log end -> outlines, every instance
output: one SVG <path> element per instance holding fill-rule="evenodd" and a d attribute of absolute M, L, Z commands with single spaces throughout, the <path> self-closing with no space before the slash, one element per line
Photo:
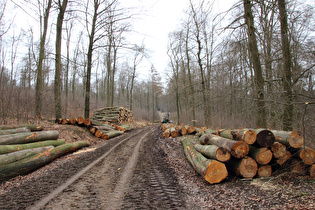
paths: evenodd
<path fill-rule="evenodd" d="M 315 178 L 315 164 L 313 164 L 310 168 L 310 177 L 311 177 Z"/>
<path fill-rule="evenodd" d="M 286 151 L 285 155 L 278 159 L 277 162 L 279 165 L 283 165 L 292 155 L 291 152 L 287 151 Z"/>
<path fill-rule="evenodd" d="M 294 148 L 301 148 L 303 146 L 304 142 L 304 138 L 297 133 L 299 132 L 294 132 L 296 131 L 292 132 L 291 133 L 289 138 L 289 142 L 290 146 L 292 146 Z"/>
<path fill-rule="evenodd" d="M 269 130 L 264 130 L 260 131 L 257 135 L 257 140 L 256 138 L 257 143 L 261 146 L 259 147 L 271 147 L 275 141 L 275 137 L 273 133 Z"/>
<path fill-rule="evenodd" d="M 245 178 L 253 178 L 256 174 L 258 170 L 258 166 L 255 160 L 252 158 L 248 156 L 247 156 L 242 159 L 242 160 L 239 167 L 238 166 L 237 173 L 235 174 L 240 175 Z"/>
<path fill-rule="evenodd" d="M 257 134 L 254 130 L 247 130 L 243 133 L 242 140 L 245 142 L 250 145 L 254 144 L 256 142 Z"/>
<path fill-rule="evenodd" d="M 302 149 L 299 155 L 300 159 L 302 159 L 305 164 L 309 165 L 313 165 L 315 162 L 315 150 L 305 147 L 307 148 Z"/>
<path fill-rule="evenodd" d="M 286 151 L 286 146 L 283 144 L 279 142 L 274 142 L 273 147 L 272 145 L 271 150 L 272 152 L 274 157 L 276 158 L 280 158 L 285 155 L 287 150 Z"/>
<path fill-rule="evenodd" d="M 222 163 L 218 161 L 214 160 L 208 164 L 208 165 L 207 169 L 206 174 L 204 177 L 205 180 L 207 181 L 211 184 L 219 183 L 223 181 L 223 180 L 227 178 L 228 174 L 228 172 L 226 168 L 225 164 Z"/>
<path fill-rule="evenodd" d="M 265 165 L 269 163 L 272 159 L 272 155 L 273 156 L 271 151 L 267 148 L 261 148 L 257 156 L 257 162 L 260 164 Z"/>
<path fill-rule="evenodd" d="M 216 156 L 217 160 L 218 160 L 222 162 L 226 162 L 230 160 L 231 156 L 230 152 L 226 149 L 221 147 L 219 148 L 218 148 L 216 152 Z"/>
<path fill-rule="evenodd" d="M 258 170 L 258 176 L 261 177 L 270 177 L 272 174 L 272 167 L 269 165 L 262 165 L 264 166 L 260 166 Z"/>
<path fill-rule="evenodd" d="M 248 144 L 242 141 L 237 141 L 233 146 L 231 151 L 231 155 L 237 158 L 242 158 L 246 156 L 249 152 L 249 148 Z"/>

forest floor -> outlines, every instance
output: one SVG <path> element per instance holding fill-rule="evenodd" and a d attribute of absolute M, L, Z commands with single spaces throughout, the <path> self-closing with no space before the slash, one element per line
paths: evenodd
<path fill-rule="evenodd" d="M 68 125 L 61 125 L 45 122 L 45 130 L 58 130 L 61 138 L 69 142 L 81 140 L 87 140 L 91 141 L 91 146 L 57 159 L 51 163 L 27 175 L 14 178 L 0 185 L 0 209 L 26 209 L 32 206 L 64 183 L 89 164 L 114 147 L 118 142 L 126 141 L 119 146 L 105 159 L 96 165 L 47 204 L 43 209 L 171 209 L 315 209 L 315 180 L 306 175 L 288 172 L 280 168 L 272 177 L 266 178 L 244 179 L 231 176 L 220 184 L 211 185 L 198 175 L 186 159 L 181 145 L 178 139 L 162 138 L 162 132 L 158 124 L 136 129 L 118 137 L 108 140 L 101 140 L 93 136 L 84 128 Z"/>

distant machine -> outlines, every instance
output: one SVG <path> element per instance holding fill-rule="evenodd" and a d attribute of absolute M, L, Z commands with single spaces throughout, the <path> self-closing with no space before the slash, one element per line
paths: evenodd
<path fill-rule="evenodd" d="M 169 112 L 168 112 L 163 119 L 162 123 L 169 123 L 170 122 L 169 117 Z"/>

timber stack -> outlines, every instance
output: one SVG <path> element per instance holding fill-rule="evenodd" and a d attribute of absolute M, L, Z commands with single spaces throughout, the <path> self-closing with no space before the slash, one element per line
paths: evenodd
<path fill-rule="evenodd" d="M 102 108 L 94 112 L 93 117 L 93 119 L 103 123 L 107 122 L 117 124 L 132 123 L 134 120 L 132 113 L 133 112 L 123 107 L 104 107 L 106 108 Z"/>
<path fill-rule="evenodd" d="M 179 139 L 183 146 L 186 157 L 191 164 L 199 174 L 205 178 L 208 182 L 212 184 L 221 182 L 227 177 L 226 170 L 231 174 L 244 178 L 265 177 L 270 177 L 272 173 L 282 169 L 290 169 L 294 172 L 301 172 L 304 168 L 308 168 L 310 176 L 315 176 L 315 150 L 304 145 L 304 139 L 298 132 L 292 131 L 285 131 L 262 129 L 239 129 L 229 130 L 225 129 L 217 130 L 205 128 L 200 128 L 187 125 L 162 124 L 163 137 L 167 138 L 170 137 Z M 219 162 L 225 166 L 218 164 L 213 164 L 213 160 Z"/>
<path fill-rule="evenodd" d="M 64 139 L 59 139 L 59 131 L 43 131 L 44 127 L 35 125 L 19 125 L 17 126 L 0 126 L 0 183 L 19 175 L 24 175 L 39 168 L 68 153 L 90 145 L 90 142 L 86 141 L 80 141 L 73 143 L 66 143 Z"/>

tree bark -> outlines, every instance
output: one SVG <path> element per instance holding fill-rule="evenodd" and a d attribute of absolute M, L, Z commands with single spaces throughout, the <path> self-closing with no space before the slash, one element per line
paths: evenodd
<path fill-rule="evenodd" d="M 52 140 L 58 139 L 59 135 L 59 132 L 57 131 L 43 131 L 39 132 L 32 132 L 20 133 L 8 135 L 4 135 L 0 136 L 0 145 L 13 144 L 21 144 L 35 142 L 37 141 Z"/>
<path fill-rule="evenodd" d="M 282 73 L 283 77 L 283 81 L 282 81 L 284 93 L 283 92 L 284 102 L 283 125 L 283 130 L 288 131 L 293 129 L 293 124 L 292 126 L 293 118 L 293 108 L 292 81 L 292 72 L 291 55 L 289 38 L 288 31 L 288 25 L 286 8 L 286 4 L 285 0 L 278 0 L 279 15 L 281 30 L 282 53 L 283 59 L 282 57 L 283 63 L 283 69 Z"/>
<path fill-rule="evenodd" d="M 243 0 L 244 4 L 244 13 L 245 21 L 247 25 L 248 39 L 248 48 L 255 74 L 255 89 L 256 87 L 255 95 L 257 108 L 256 113 L 256 123 L 257 127 L 267 127 L 266 115 L 266 111 L 264 97 L 264 82 L 261 65 L 260 59 L 255 32 L 254 19 L 252 12 L 252 9 L 251 0 Z"/>
<path fill-rule="evenodd" d="M 2 165 L 9 164 L 15 162 L 24 158 L 26 158 L 35 154 L 37 154 L 48 150 L 54 147 L 52 146 L 47 146 L 45 147 L 41 147 L 37 148 L 29 149 L 13 152 L 6 154 L 0 155 L 0 166 Z"/>
<path fill-rule="evenodd" d="M 211 134 L 205 134 L 199 138 L 201 144 L 203 140 L 200 140 L 201 139 L 206 139 L 204 142 L 215 145 L 219 147 L 222 147 L 228 150 L 231 154 L 233 156 L 236 158 L 242 158 L 246 156 L 249 152 L 249 147 L 245 142 L 241 141 L 236 141 L 225 138 Z"/>
<path fill-rule="evenodd" d="M 110 131 L 107 131 L 103 132 L 103 134 L 101 136 L 102 139 L 108 139 L 113 138 L 117 136 L 121 135 L 125 132 L 121 131 L 114 130 Z"/>
<path fill-rule="evenodd" d="M 12 129 L 4 130 L 0 130 L 0 135 L 7 135 L 26 132 L 31 132 L 31 130 L 27 127 L 23 127 L 21 128 Z"/>
<path fill-rule="evenodd" d="M 229 130 L 223 129 L 225 130 L 220 130 L 219 133 L 220 136 L 225 138 L 229 138 L 233 140 L 242 141 L 243 141 L 250 145 L 254 144 L 256 141 L 257 134 L 256 133 L 254 130 L 247 129 L 239 130 Z"/>
<path fill-rule="evenodd" d="M 298 132 L 292 131 L 285 131 L 271 130 L 275 137 L 275 141 L 279 142 L 287 146 L 290 146 L 294 148 L 300 148 L 304 145 L 304 141 L 303 137 L 298 134 Z"/>
<path fill-rule="evenodd" d="M 33 125 L 24 124 L 20 125 L 0 125 L 0 130 L 4 130 L 13 129 L 25 127 L 29 128 L 32 132 L 37 131 L 42 131 L 44 128 L 44 126 L 37 125 Z"/>
<path fill-rule="evenodd" d="M 18 151 L 35 148 L 49 146 L 58 146 L 65 143 L 65 140 L 59 139 L 57 140 L 49 140 L 38 142 L 24 144 L 12 145 L 0 145 L 0 154 L 5 154 Z"/>
<path fill-rule="evenodd" d="M 183 146 L 186 157 L 190 163 L 199 174 L 207 181 L 211 184 L 219 183 L 223 181 L 223 180 L 227 178 L 228 174 L 225 164 L 222 163 L 215 160 L 208 159 L 204 157 L 201 153 L 197 152 L 194 148 L 189 137 L 186 136 L 181 139 L 181 142 Z M 192 136 L 191 135 L 192 139 L 197 138 L 197 137 Z"/>
<path fill-rule="evenodd" d="M 227 162 L 230 160 L 231 156 L 231 155 L 227 149 L 221 147 L 221 148 L 214 145 L 207 145 L 195 144 L 194 148 L 199 152 L 209 159 L 213 159 L 217 160 L 221 162 Z"/>
<path fill-rule="evenodd" d="M 45 152 L 38 154 L 34 155 L 16 162 L 2 166 L 0 168 L 0 182 L 2 182 L 9 179 L 19 175 L 23 175 L 35 170 L 47 164 L 57 158 L 63 155 L 72 151 L 78 150 L 79 148 L 88 146 L 91 144 L 87 141 L 79 141 L 79 142 L 64 144 L 51 149 Z"/>

